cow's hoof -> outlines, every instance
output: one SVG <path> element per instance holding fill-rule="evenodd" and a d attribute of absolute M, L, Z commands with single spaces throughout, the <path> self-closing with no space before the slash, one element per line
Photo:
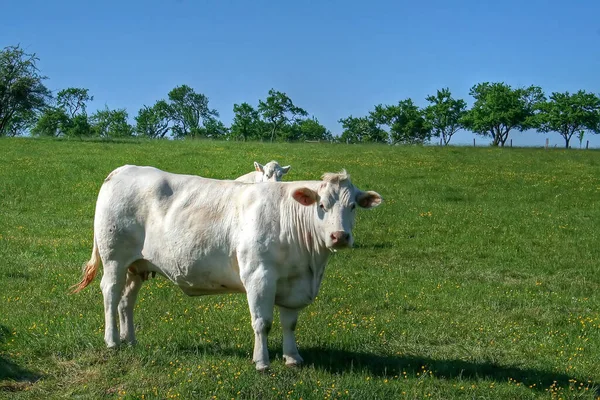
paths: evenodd
<path fill-rule="evenodd" d="M 110 342 L 106 344 L 108 349 L 110 350 L 114 350 L 118 349 L 119 345 L 119 343 L 114 342 Z"/>
<path fill-rule="evenodd" d="M 137 343 L 137 342 L 134 338 L 133 340 L 125 338 L 121 338 L 121 343 L 125 345 L 131 346 L 135 346 Z"/>
<path fill-rule="evenodd" d="M 286 361 L 285 366 L 287 367 L 294 368 L 298 368 L 302 366 L 303 364 L 303 362 L 293 361 L 294 360 L 290 361 Z"/>
<path fill-rule="evenodd" d="M 304 361 L 300 355 L 292 356 L 283 356 L 285 363 L 286 367 L 299 367 L 303 365 Z"/>
<path fill-rule="evenodd" d="M 256 362 L 256 364 L 255 366 L 257 371 L 260 372 L 266 372 L 268 371 L 270 367 L 269 364 L 267 364 L 260 362 Z"/>

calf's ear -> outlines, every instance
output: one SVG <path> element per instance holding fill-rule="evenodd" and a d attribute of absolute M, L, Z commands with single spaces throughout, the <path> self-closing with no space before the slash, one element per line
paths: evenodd
<path fill-rule="evenodd" d="M 293 199 L 303 205 L 308 206 L 313 204 L 319 200 L 319 196 L 318 196 L 317 192 L 305 187 L 301 188 L 295 189 L 292 195 Z"/>
<path fill-rule="evenodd" d="M 262 165 L 259 163 L 255 161 L 254 164 L 255 169 L 257 172 L 261 172 L 262 174 L 263 170 L 263 165 Z"/>
<path fill-rule="evenodd" d="M 291 167 L 290 165 L 282 167 L 281 168 L 283 174 L 284 174 L 288 173 Z"/>
<path fill-rule="evenodd" d="M 364 192 L 360 191 L 356 196 L 356 201 L 359 206 L 367 209 L 376 207 L 381 204 L 383 200 L 381 196 L 377 192 L 371 191 Z"/>

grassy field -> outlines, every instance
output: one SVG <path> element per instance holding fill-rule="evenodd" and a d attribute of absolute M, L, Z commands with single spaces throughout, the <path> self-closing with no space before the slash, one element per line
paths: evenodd
<path fill-rule="evenodd" d="M 314 144 L 248 144 L 204 141 L 184 142 L 94 142 L 0 139 L 0 399 L 75 398 L 324 399 L 467 398 L 490 399 L 571 398 L 593 399 L 600 396 L 600 155 L 599 151 L 524 149 L 403 147 Z M 297 331 L 300 352 L 307 364 L 301 369 L 287 369 L 281 358 L 281 332 L 277 317 L 269 342 L 273 370 L 266 374 L 257 374 L 251 362 L 253 336 L 245 295 L 230 295 L 190 298 L 163 278 L 150 279 L 142 288 L 136 308 L 137 346 L 110 352 L 103 343 L 103 310 L 99 279 L 79 295 L 68 295 L 91 251 L 94 208 L 98 189 L 108 173 L 121 164 L 152 165 L 169 171 L 230 179 L 252 170 L 252 161 L 264 163 L 272 159 L 293 167 L 284 180 L 318 179 L 323 172 L 346 168 L 359 188 L 378 191 L 386 202 L 375 210 L 359 210 L 355 229 L 356 247 L 331 257 L 318 299 L 301 313 Z"/>

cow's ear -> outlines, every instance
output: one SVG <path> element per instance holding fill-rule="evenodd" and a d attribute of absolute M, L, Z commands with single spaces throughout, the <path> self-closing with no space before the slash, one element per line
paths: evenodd
<path fill-rule="evenodd" d="M 308 188 L 305 187 L 294 190 L 292 197 L 298 202 L 303 205 L 308 206 L 313 204 L 318 201 L 319 198 L 318 193 Z"/>
<path fill-rule="evenodd" d="M 356 201 L 360 207 L 368 209 L 376 207 L 380 205 L 383 200 L 381 196 L 377 192 L 371 191 L 364 192 L 360 191 L 356 196 Z"/>
<path fill-rule="evenodd" d="M 282 167 L 281 168 L 283 174 L 284 174 L 288 173 L 291 167 L 290 165 Z"/>
<path fill-rule="evenodd" d="M 254 164 L 255 169 L 258 173 L 259 172 L 263 173 L 263 165 L 262 165 L 259 163 L 255 161 Z"/>

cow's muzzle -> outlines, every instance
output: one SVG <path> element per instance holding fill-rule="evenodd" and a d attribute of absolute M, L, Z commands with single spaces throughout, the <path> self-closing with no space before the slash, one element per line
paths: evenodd
<path fill-rule="evenodd" d="M 330 236 L 333 246 L 331 247 L 335 248 L 339 248 L 348 247 L 350 244 L 350 234 L 346 232 L 342 231 L 336 231 L 331 234 Z"/>

